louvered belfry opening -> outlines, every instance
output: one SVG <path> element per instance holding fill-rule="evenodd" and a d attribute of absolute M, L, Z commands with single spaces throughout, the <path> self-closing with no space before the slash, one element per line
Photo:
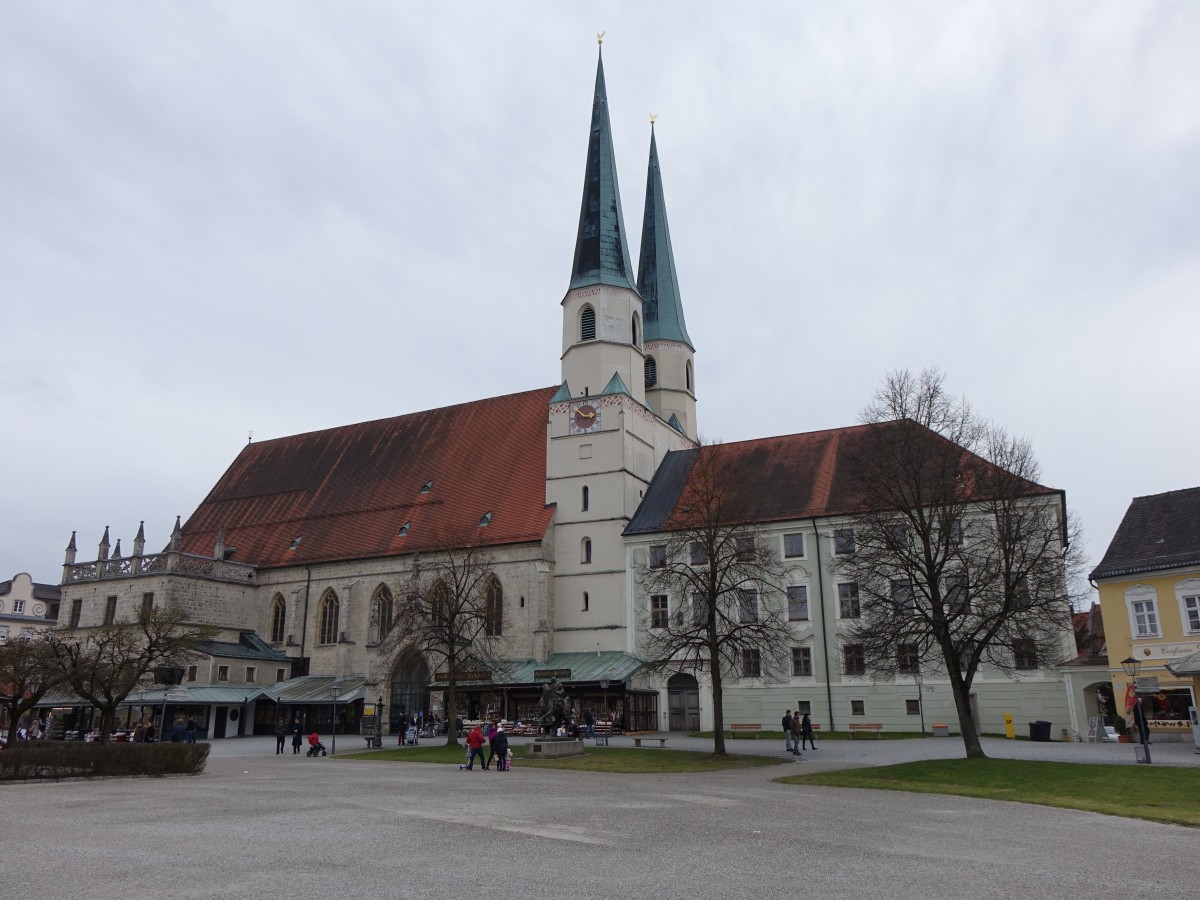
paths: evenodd
<path fill-rule="evenodd" d="M 644 363 L 645 381 L 645 387 L 650 388 L 656 386 L 657 382 L 657 364 L 655 358 L 651 356 L 647 356 Z"/>
<path fill-rule="evenodd" d="M 580 341 L 590 341 L 596 339 L 596 316 L 595 309 L 589 305 L 583 308 L 580 319 Z"/>

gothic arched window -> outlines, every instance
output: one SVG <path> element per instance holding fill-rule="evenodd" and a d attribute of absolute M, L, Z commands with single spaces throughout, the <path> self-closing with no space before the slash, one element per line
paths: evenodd
<path fill-rule="evenodd" d="M 635 347 L 640 346 L 639 325 L 639 318 L 635 312 L 632 318 L 631 326 L 632 336 L 632 342 Z"/>
<path fill-rule="evenodd" d="M 590 503 L 590 494 L 588 485 L 584 485 L 582 488 L 581 507 L 582 511 L 588 511 Z"/>
<path fill-rule="evenodd" d="M 337 595 L 332 589 L 328 589 L 323 596 L 320 607 L 319 644 L 332 644 L 337 642 L 338 636 L 340 605 Z"/>
<path fill-rule="evenodd" d="M 493 576 L 488 583 L 485 602 L 485 633 L 489 636 L 501 636 L 503 632 L 503 589 L 498 579 Z"/>
<path fill-rule="evenodd" d="M 380 642 L 392 628 L 394 613 L 394 602 L 392 593 L 386 585 L 381 585 L 376 589 L 372 602 L 372 622 L 375 640 Z"/>
<path fill-rule="evenodd" d="M 594 308 L 590 305 L 585 305 L 582 310 L 580 316 L 580 341 L 590 341 L 596 339 L 596 313 Z"/>
<path fill-rule="evenodd" d="M 275 643 L 280 643 L 284 641 L 286 625 L 286 602 L 282 594 L 277 594 L 272 604 L 270 622 L 270 642 Z"/>
<path fill-rule="evenodd" d="M 583 538 L 582 545 L 581 561 L 584 563 L 592 563 L 592 542 L 590 538 Z"/>
<path fill-rule="evenodd" d="M 651 388 L 657 385 L 657 364 L 654 356 L 647 356 L 644 361 L 645 383 L 645 388 Z"/>
<path fill-rule="evenodd" d="M 689 360 L 685 365 L 685 383 L 686 389 L 690 391 L 693 390 L 692 375 L 692 364 Z"/>

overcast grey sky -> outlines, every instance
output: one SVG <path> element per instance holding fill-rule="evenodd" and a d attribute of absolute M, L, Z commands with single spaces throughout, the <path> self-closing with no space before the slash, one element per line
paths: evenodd
<path fill-rule="evenodd" d="M 0 19 L 0 580 L 22 570 L 54 583 L 71 530 L 79 530 L 80 559 L 93 559 L 105 524 L 127 549 L 142 518 L 151 549 L 165 545 L 175 514 L 189 515 L 246 442 L 400 414 L 559 382 L 560 312 L 574 247 L 600 29 L 627 232 L 638 248 L 651 112 L 656 114 L 667 206 L 696 368 L 701 432 L 726 441 L 851 425 L 888 368 L 938 366 L 981 411 L 1034 442 L 1047 484 L 1064 488 L 1098 561 L 1132 496 L 1197 486 L 1200 303 L 1200 3 L 604 3 L 271 3 L 3 3 Z"/>

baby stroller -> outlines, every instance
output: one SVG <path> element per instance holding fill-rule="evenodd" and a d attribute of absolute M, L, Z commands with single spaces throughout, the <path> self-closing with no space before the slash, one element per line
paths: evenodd
<path fill-rule="evenodd" d="M 315 732 L 309 736 L 308 741 L 310 746 L 306 756 L 310 757 L 327 756 L 326 747 L 320 740 L 318 734 Z"/>
<path fill-rule="evenodd" d="M 404 741 L 407 746 L 416 746 L 418 743 L 418 729 L 414 726 L 410 726 L 405 733 Z"/>

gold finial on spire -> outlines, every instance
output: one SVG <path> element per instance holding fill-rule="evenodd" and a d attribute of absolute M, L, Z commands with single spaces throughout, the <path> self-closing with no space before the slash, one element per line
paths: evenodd
<path fill-rule="evenodd" d="M 656 121 L 658 117 L 656 113 L 650 113 L 649 118 L 652 127 Z"/>
<path fill-rule="evenodd" d="M 602 45 L 604 38 L 606 34 L 606 31 L 602 31 L 597 33 L 597 41 L 599 45 Z"/>

